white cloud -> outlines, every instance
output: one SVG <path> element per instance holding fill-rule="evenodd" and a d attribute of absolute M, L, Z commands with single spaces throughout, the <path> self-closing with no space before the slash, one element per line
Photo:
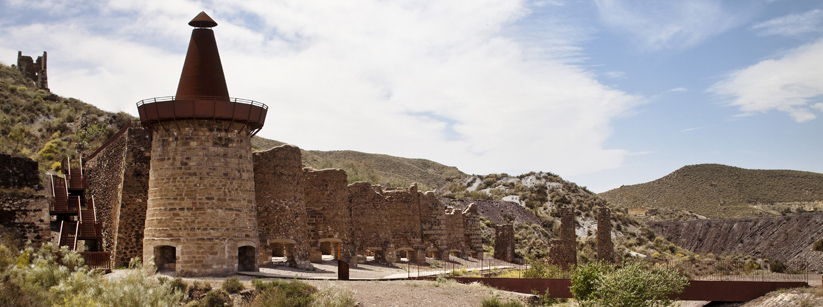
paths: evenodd
<path fill-rule="evenodd" d="M 564 54 L 530 57 L 528 47 L 503 29 L 529 14 L 522 1 L 487 1 L 414 3 L 364 0 L 355 2 L 313 2 L 224 1 L 192 10 L 186 17 L 180 15 L 180 7 L 189 9 L 193 2 L 160 2 L 145 6 L 112 1 L 107 7 L 108 18 L 128 18 L 141 21 L 134 26 L 109 32 L 85 28 L 82 23 L 71 27 L 48 25 L 16 26 L 0 33 L 0 52 L 9 47 L 5 42 L 34 38 L 50 55 L 50 84 L 56 93 L 77 97 L 109 110 L 134 112 L 133 103 L 140 99 L 173 94 L 182 65 L 187 21 L 204 8 L 220 25 L 215 30 L 231 95 L 262 101 L 270 106 L 266 127 L 259 135 L 296 144 L 307 149 L 348 149 L 430 159 L 476 173 L 500 172 L 513 169 L 546 170 L 569 176 L 618 167 L 629 151 L 604 148 L 614 118 L 625 114 L 642 99 L 597 83 L 595 73 L 568 63 Z M 552 50 L 578 38 L 568 38 L 559 46 L 544 42 L 543 50 Z M 564 33 L 552 33 L 561 39 Z"/>
<path fill-rule="evenodd" d="M 641 49 L 654 51 L 692 47 L 706 39 L 721 33 L 740 24 L 741 19 L 725 10 L 719 1 L 701 0 L 672 1 L 636 0 L 595 0 L 602 22 L 608 27 L 619 31 L 626 32 L 639 42 Z"/>
<path fill-rule="evenodd" d="M 688 91 L 688 89 L 683 87 L 678 87 L 666 91 L 667 93 L 674 92 L 683 92 Z"/>
<path fill-rule="evenodd" d="M 821 110 L 815 100 L 820 100 L 823 95 L 823 39 L 792 50 L 780 58 L 765 60 L 746 68 L 733 72 L 724 80 L 716 83 L 708 91 L 731 98 L 731 105 L 739 107 L 742 112 L 741 116 L 746 116 L 775 110 L 789 114 L 797 122 L 803 122 L 815 119 L 816 116 L 811 108 Z"/>
<path fill-rule="evenodd" d="M 752 26 L 752 29 L 758 31 L 760 35 L 769 35 L 796 36 L 808 33 L 823 32 L 823 10 L 816 9 L 800 14 L 794 14 L 772 19 Z"/>

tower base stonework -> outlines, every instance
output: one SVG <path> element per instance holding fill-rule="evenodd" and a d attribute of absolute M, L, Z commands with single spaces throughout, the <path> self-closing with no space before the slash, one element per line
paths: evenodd
<path fill-rule="evenodd" d="M 235 274 L 238 270 L 255 271 L 258 239 L 251 149 L 246 127 L 238 123 L 223 123 L 223 128 L 215 127 L 214 121 L 198 120 L 177 120 L 165 129 L 155 128 L 153 132 L 151 165 L 143 249 L 144 259 L 165 255 L 173 248 L 175 257 L 173 266 L 178 275 L 189 276 L 221 276 Z M 157 268 L 170 268 L 167 257 Z M 251 264 L 245 263 L 249 258 L 254 260 Z"/>

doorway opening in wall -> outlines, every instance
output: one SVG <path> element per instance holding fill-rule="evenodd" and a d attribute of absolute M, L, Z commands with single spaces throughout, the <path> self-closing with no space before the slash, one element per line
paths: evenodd
<path fill-rule="evenodd" d="M 172 246 L 156 246 L 154 249 L 154 259 L 157 270 L 161 272 L 176 272 L 176 247 Z"/>
<path fill-rule="evenodd" d="M 296 261 L 294 254 L 295 247 L 296 245 L 296 241 L 287 239 L 274 239 L 268 241 L 272 251 L 271 259 L 272 265 L 294 265 Z"/>
<path fill-rule="evenodd" d="M 252 246 L 243 246 L 238 249 L 238 271 L 256 271 L 255 258 L 256 253 L 256 249 Z"/>
<path fill-rule="evenodd" d="M 319 239 L 319 248 L 321 252 L 322 259 L 323 261 L 336 260 L 340 260 L 339 254 L 342 242 L 340 239 L 331 238 Z"/>

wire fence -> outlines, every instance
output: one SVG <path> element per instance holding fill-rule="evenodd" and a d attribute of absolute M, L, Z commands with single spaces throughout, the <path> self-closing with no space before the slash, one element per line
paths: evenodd
<path fill-rule="evenodd" d="M 809 261 L 796 262 L 791 265 L 785 265 L 776 262 L 770 263 L 732 259 L 714 259 L 706 256 L 707 259 L 642 260 L 635 260 L 643 263 L 651 269 L 658 269 L 675 270 L 692 280 L 721 281 L 787 281 L 808 282 L 812 279 L 818 277 L 817 273 L 809 270 Z M 506 262 L 491 258 L 480 259 L 474 258 L 463 258 L 451 255 L 445 260 L 439 260 L 427 257 L 425 262 L 419 263 L 402 258 L 394 265 L 406 269 L 408 277 L 486 277 L 509 278 L 535 278 L 539 276 L 546 278 L 570 278 L 573 270 L 563 270 L 557 267 L 540 265 L 540 268 L 534 268 L 528 264 L 519 264 Z"/>

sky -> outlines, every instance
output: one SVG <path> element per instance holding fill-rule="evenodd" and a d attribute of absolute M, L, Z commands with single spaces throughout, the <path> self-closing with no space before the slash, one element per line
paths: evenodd
<path fill-rule="evenodd" d="M 209 1 L 164 0 L 130 1 L 0 0 L 0 62 L 14 65 L 18 50 L 34 57 L 47 50 L 49 86 L 53 93 L 82 100 L 105 110 L 136 115 L 136 101 L 175 94 L 192 28 L 186 23 L 203 10 L 219 24 L 214 30 L 231 96 L 263 102 L 270 108 L 260 136 L 293 144 L 308 150 L 351 150 L 433 160 L 472 174 L 551 172 L 596 192 L 655 180 L 688 164 L 717 163 L 752 169 L 791 169 L 823 173 L 823 0 L 664 1 L 620 0 L 324 1 L 303 0 L 289 1 L 235 0 Z"/>

